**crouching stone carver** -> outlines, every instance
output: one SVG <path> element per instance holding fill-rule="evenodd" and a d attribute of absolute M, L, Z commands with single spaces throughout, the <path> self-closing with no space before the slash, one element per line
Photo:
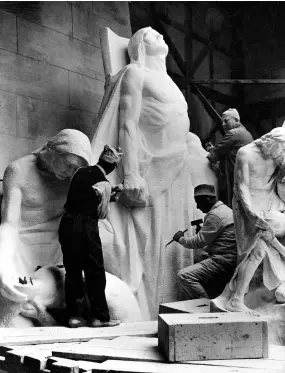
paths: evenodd
<path fill-rule="evenodd" d="M 194 197 L 197 204 L 197 208 L 206 214 L 202 228 L 196 235 L 186 239 L 183 232 L 179 231 L 172 238 L 186 248 L 197 250 L 204 250 L 209 254 L 208 258 L 200 262 L 185 268 L 179 271 L 178 276 L 183 289 L 186 294 L 188 299 L 207 298 L 211 298 L 220 294 L 229 280 L 232 276 L 236 266 L 237 254 L 237 248 L 232 210 L 222 202 L 217 200 L 214 186 L 211 185 L 201 184 L 194 189 Z"/>
<path fill-rule="evenodd" d="M 59 241 L 61 245 L 63 256 L 63 261 L 66 272 L 65 279 L 65 296 L 67 309 L 69 316 L 69 327 L 76 327 L 83 326 L 87 324 L 86 316 L 84 316 L 84 302 L 85 288 L 82 273 L 84 271 L 86 289 L 90 304 L 91 318 L 91 327 L 114 326 L 119 324 L 119 320 L 110 320 L 109 312 L 105 294 L 106 280 L 101 240 L 99 234 L 98 219 L 105 219 L 107 215 L 112 192 L 111 184 L 107 180 L 105 176 L 113 171 L 118 165 L 122 155 L 120 147 L 116 150 L 105 145 L 97 164 L 93 166 L 80 167 L 73 176 L 71 181 L 66 203 L 64 207 L 66 211 L 61 221 L 59 229 Z"/>

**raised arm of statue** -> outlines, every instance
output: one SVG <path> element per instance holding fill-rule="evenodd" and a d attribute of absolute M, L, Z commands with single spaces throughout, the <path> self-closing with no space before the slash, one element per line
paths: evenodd
<path fill-rule="evenodd" d="M 16 302 L 23 302 L 26 300 L 27 296 L 16 290 L 14 286 L 17 279 L 14 254 L 17 248 L 18 232 L 19 221 L 21 216 L 21 208 L 22 194 L 18 182 L 20 178 L 18 167 L 13 163 L 6 168 L 3 180 L 3 197 L 1 209 L 1 216 L 2 222 L 0 226 L 0 292 L 6 297 Z"/>
<path fill-rule="evenodd" d="M 138 151 L 139 131 L 139 121 L 142 108 L 142 99 L 144 79 L 144 70 L 133 64 L 127 70 L 123 78 L 121 89 L 120 104 L 120 126 L 119 133 L 121 146 L 124 150 L 123 163 L 124 187 L 124 192 L 122 196 L 128 205 L 133 206 L 141 207 L 146 204 L 147 192 L 147 188 L 145 180 L 141 177 L 139 169 Z"/>

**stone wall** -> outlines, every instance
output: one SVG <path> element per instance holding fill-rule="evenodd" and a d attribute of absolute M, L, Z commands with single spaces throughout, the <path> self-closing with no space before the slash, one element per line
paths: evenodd
<path fill-rule="evenodd" d="M 99 38 L 99 31 L 101 27 L 108 27 L 121 36 L 130 37 L 131 33 L 130 28 L 128 2 L 100 2 L 96 1 L 82 2 L 47 2 L 0 2 L 0 161 L 0 178 L 3 177 L 4 170 L 8 163 L 34 150 L 63 128 L 74 128 L 83 131 L 91 138 L 95 130 L 95 120 L 104 90 L 104 75 Z"/>

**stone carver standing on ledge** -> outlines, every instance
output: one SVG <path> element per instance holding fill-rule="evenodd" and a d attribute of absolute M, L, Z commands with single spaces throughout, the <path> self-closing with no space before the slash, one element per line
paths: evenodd
<path fill-rule="evenodd" d="M 240 149 L 237 154 L 235 170 L 235 179 L 233 205 L 233 209 L 239 258 L 239 264 L 229 284 L 225 289 L 222 295 L 212 302 L 221 309 L 245 312 L 257 316 L 257 312 L 246 307 L 244 301 L 244 297 L 248 290 L 251 281 L 259 265 L 263 260 L 263 283 L 270 290 L 277 289 L 275 293 L 277 300 L 285 301 L 285 293 L 282 284 L 285 280 L 285 248 L 281 242 L 284 242 L 285 232 L 285 186 L 284 182 L 285 172 L 285 127 L 274 129 L 267 134 Z"/>
<path fill-rule="evenodd" d="M 233 188 L 234 180 L 234 169 L 237 151 L 242 147 L 252 142 L 253 140 L 252 136 L 241 123 L 239 114 L 236 109 L 227 109 L 222 115 L 222 124 L 226 133 L 221 142 L 214 146 L 206 147 L 209 152 L 208 158 L 212 164 L 213 163 L 220 162 L 219 169 L 220 167 L 221 177 L 226 185 L 223 201 L 230 207 L 232 207 Z"/>
<path fill-rule="evenodd" d="M 109 311 L 105 295 L 106 279 L 101 241 L 99 236 L 98 219 L 105 219 L 109 209 L 109 204 L 112 192 L 111 184 L 107 180 L 105 176 L 113 171 L 119 164 L 122 154 L 121 149 L 114 150 L 106 145 L 103 150 L 96 165 L 83 167 L 79 168 L 75 173 L 72 178 L 65 205 L 65 213 L 61 221 L 59 231 L 59 239 L 63 254 L 63 263 L 66 271 L 65 282 L 65 294 L 67 310 L 69 315 L 69 326 L 74 327 L 87 326 L 87 321 L 84 312 L 84 282 L 82 272 L 84 272 L 86 289 L 90 304 L 91 314 L 91 327 L 115 326 L 121 323 L 117 320 L 110 320 Z"/>
<path fill-rule="evenodd" d="M 237 253 L 237 249 L 232 210 L 222 202 L 217 200 L 216 194 L 214 186 L 202 184 L 198 186 L 194 189 L 194 195 L 197 206 L 202 212 L 207 214 L 204 219 L 204 223 L 200 231 L 195 235 L 189 238 L 185 238 L 183 232 L 179 231 L 172 238 L 186 248 L 197 250 L 204 250 L 210 254 L 209 258 L 179 271 L 178 276 L 183 289 L 186 294 L 188 299 L 209 298 L 214 298 L 221 294 L 225 286 L 231 278 L 236 267 Z"/>
<path fill-rule="evenodd" d="M 38 266 L 62 264 L 62 259 L 60 247 L 58 240 L 58 229 L 64 206 L 71 176 L 77 168 L 89 164 L 91 155 L 90 141 L 86 135 L 79 131 L 71 129 L 66 129 L 61 131 L 41 148 L 31 154 L 12 162 L 5 170 L 3 183 L 2 220 L 0 228 L 0 290 L 3 296 L 15 302 L 24 302 L 28 296 L 20 290 L 18 277 L 31 276 Z"/>
<path fill-rule="evenodd" d="M 92 151 L 93 161 L 97 159 L 105 143 L 114 147 L 119 146 L 123 149 L 124 155 L 121 164 L 108 178 L 114 185 L 124 180 L 124 189 L 117 204 L 112 204 L 104 232 L 100 233 L 104 249 L 104 259 L 106 270 L 120 278 L 128 284 L 138 299 L 145 320 L 156 318 L 160 302 L 175 301 L 179 296 L 180 288 L 177 278 L 177 271 L 191 262 L 191 251 L 178 251 L 174 244 L 165 248 L 170 232 L 176 232 L 181 226 L 185 228 L 194 217 L 195 209 L 193 194 L 193 186 L 195 178 L 214 183 L 215 177 L 206 157 L 207 153 L 202 147 L 199 139 L 196 135 L 189 133 L 189 121 L 186 102 L 183 95 L 166 71 L 166 59 L 168 48 L 161 35 L 149 26 L 136 32 L 129 41 L 128 50 L 131 62 L 110 80 L 111 89 L 106 91 L 100 110 L 98 127 L 92 142 Z"/>

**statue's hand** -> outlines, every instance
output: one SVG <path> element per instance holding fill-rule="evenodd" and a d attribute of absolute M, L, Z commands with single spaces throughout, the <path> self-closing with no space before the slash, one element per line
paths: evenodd
<path fill-rule="evenodd" d="M 147 185 L 144 179 L 139 175 L 135 177 L 131 176 L 124 179 L 124 187 L 123 191 L 120 196 L 119 201 L 126 205 L 130 207 L 143 207 L 146 205 L 148 196 L 148 190 Z"/>

